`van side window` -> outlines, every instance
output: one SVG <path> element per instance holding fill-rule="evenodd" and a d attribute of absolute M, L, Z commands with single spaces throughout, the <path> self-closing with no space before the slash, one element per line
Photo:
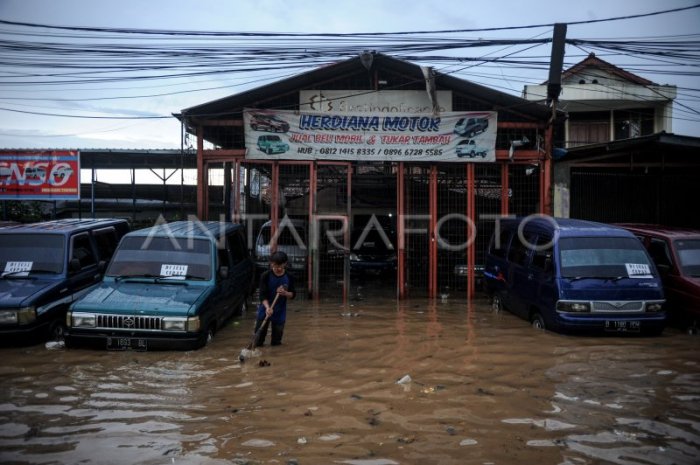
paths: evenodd
<path fill-rule="evenodd" d="M 82 268 L 97 264 L 97 260 L 94 254 L 90 241 L 89 235 L 86 232 L 73 237 L 71 257 L 73 259 L 78 259 Z"/>
<path fill-rule="evenodd" d="M 527 263 L 529 252 L 529 248 L 527 244 L 520 240 L 517 236 L 513 238 L 510 249 L 508 255 L 508 260 L 516 264 L 522 265 L 526 265 Z M 534 237 L 528 237 L 526 242 L 532 243 Z"/>
<path fill-rule="evenodd" d="M 498 257 L 505 258 L 509 243 L 511 235 L 511 231 L 507 230 L 508 231 L 501 231 L 497 242 L 495 237 L 491 244 L 490 251 L 491 254 Z"/>
<path fill-rule="evenodd" d="M 93 231 L 93 235 L 98 251 L 101 260 L 109 261 L 111 258 L 116 248 L 118 242 L 116 232 L 114 228 L 106 228 Z"/>
<path fill-rule="evenodd" d="M 548 273 L 552 271 L 552 238 L 545 236 L 538 236 L 536 242 L 536 248 L 533 253 L 532 264 L 533 267 Z"/>

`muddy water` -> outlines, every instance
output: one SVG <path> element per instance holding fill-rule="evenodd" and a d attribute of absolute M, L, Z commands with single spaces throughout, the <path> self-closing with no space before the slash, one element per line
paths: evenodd
<path fill-rule="evenodd" d="M 43 345 L 0 349 L 0 463 L 63 464 L 341 464 L 364 465 L 427 464 L 697 464 L 700 450 L 700 338 L 669 329 L 659 338 L 603 338 L 569 337 L 537 332 L 509 313 L 492 314 L 482 300 L 470 305 L 464 301 L 431 302 L 365 299 L 344 307 L 334 303 L 295 302 L 290 308 L 283 347 L 263 347 L 259 356 L 242 363 L 237 358 L 252 336 L 253 315 L 244 315 L 219 332 L 210 346 L 194 352 L 122 353 L 48 348 Z"/>

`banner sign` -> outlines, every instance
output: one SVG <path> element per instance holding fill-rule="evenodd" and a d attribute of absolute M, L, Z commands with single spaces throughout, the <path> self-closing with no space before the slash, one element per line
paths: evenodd
<path fill-rule="evenodd" d="M 495 162 L 495 150 L 497 119 L 497 112 L 442 112 L 437 115 L 429 113 L 340 112 L 336 113 L 324 112 L 246 109 L 244 112 L 246 159 L 327 160 L 462 162 L 466 161 Z"/>
<path fill-rule="evenodd" d="M 78 151 L 0 151 L 0 199 L 5 200 L 76 200 L 80 198 L 80 159 Z"/>

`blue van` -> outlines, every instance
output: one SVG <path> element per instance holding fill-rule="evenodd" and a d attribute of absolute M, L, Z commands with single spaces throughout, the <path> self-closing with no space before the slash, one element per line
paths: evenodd
<path fill-rule="evenodd" d="M 47 338 L 62 339 L 65 327 L 66 311 L 71 303 L 98 285 L 119 241 L 129 230 L 129 223 L 123 219 L 64 219 L 34 223 L 0 227 L 0 341 L 9 344 L 22 344 L 41 341 Z"/>
<path fill-rule="evenodd" d="M 536 328 L 564 332 L 589 332 L 660 334 L 665 327 L 666 317 L 663 307 L 665 301 L 660 276 L 642 244 L 632 233 L 613 226 L 581 220 L 553 218 L 539 215 L 529 217 L 503 220 L 497 225 L 488 250 L 484 273 L 486 290 L 492 297 L 492 310 L 506 309 L 530 322 Z"/>
<path fill-rule="evenodd" d="M 253 286 L 253 263 L 248 254 L 243 225 L 227 222 L 205 221 L 178 221 L 131 232 L 123 238 L 100 285 L 71 306 L 67 313 L 66 347 L 89 346 L 113 350 L 134 350 L 195 349 L 206 345 L 229 318 L 244 311 Z"/>

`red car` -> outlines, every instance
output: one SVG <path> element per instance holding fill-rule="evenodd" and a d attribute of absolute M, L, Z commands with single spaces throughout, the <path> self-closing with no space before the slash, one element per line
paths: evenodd
<path fill-rule="evenodd" d="M 700 315 L 700 230 L 648 224 L 617 224 L 635 234 L 641 240 L 648 251 L 662 277 L 666 299 L 666 311 L 671 319 L 689 327 L 693 332 L 697 332 Z"/>

